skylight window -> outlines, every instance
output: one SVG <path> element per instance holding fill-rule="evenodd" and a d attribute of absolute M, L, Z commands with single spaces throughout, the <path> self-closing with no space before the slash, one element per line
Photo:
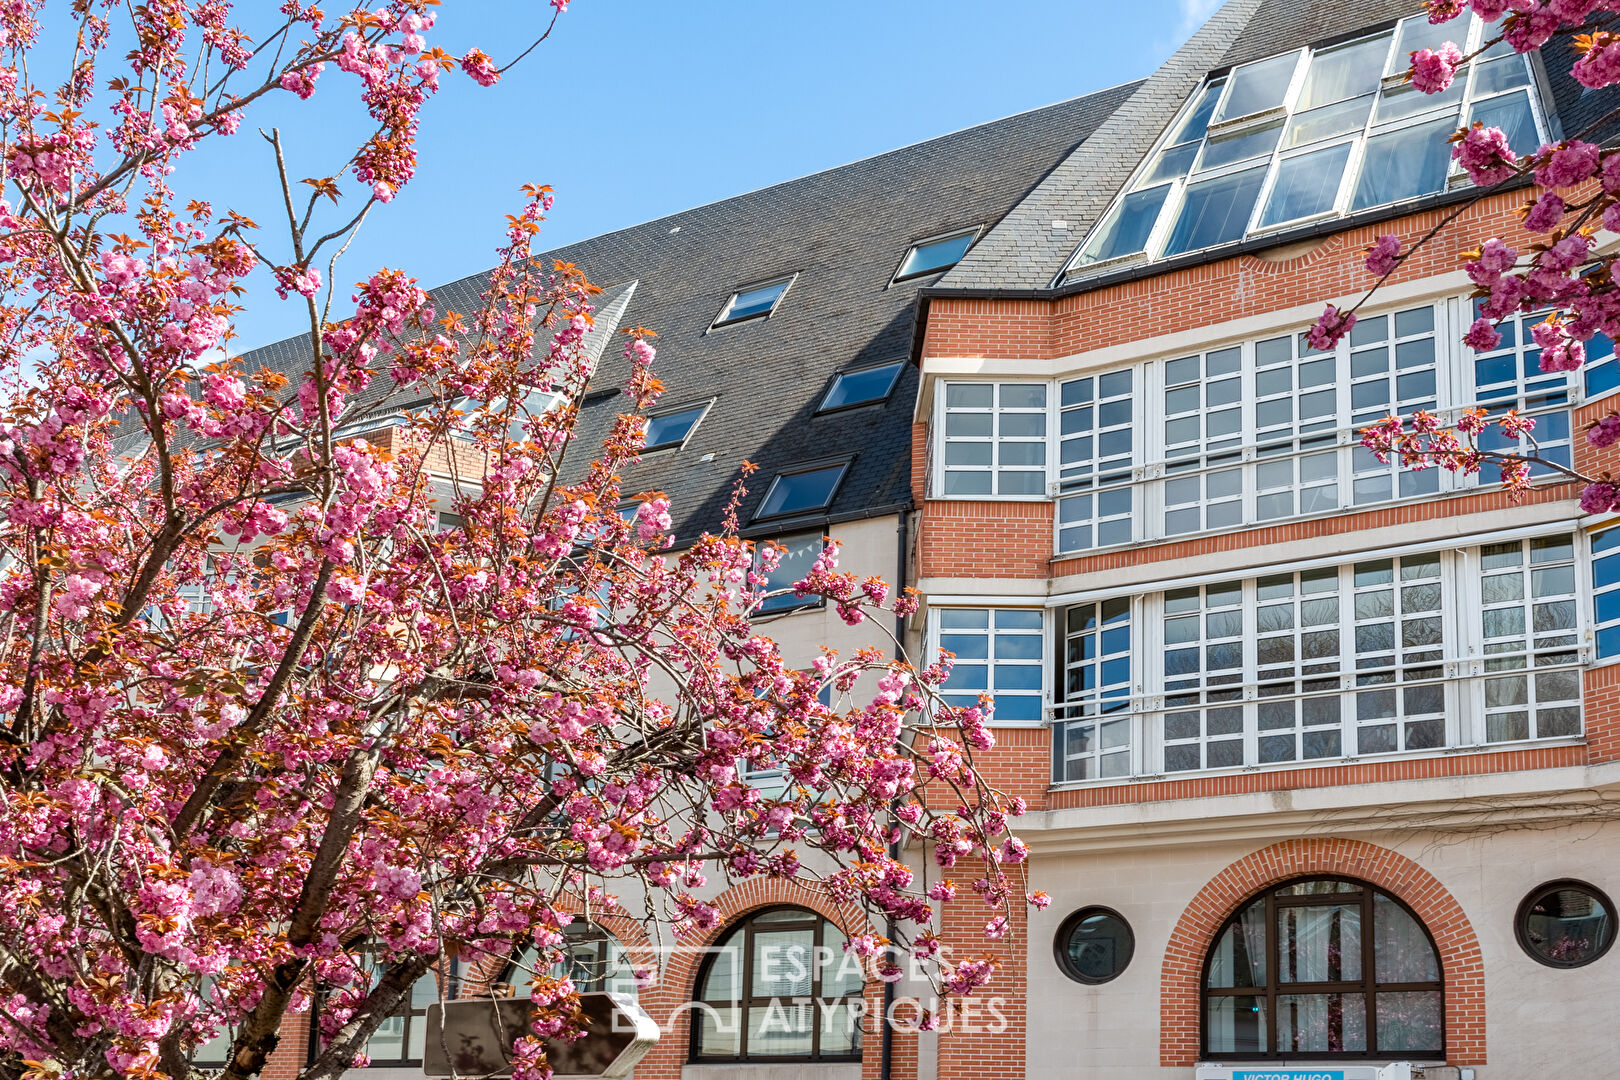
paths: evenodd
<path fill-rule="evenodd" d="M 704 402 L 697 405 L 651 417 L 647 420 L 643 453 L 682 446 L 705 414 L 711 402 Z"/>
<path fill-rule="evenodd" d="M 1346 43 L 1294 52 L 1244 65 L 1211 79 L 1199 89 L 1073 258 L 1068 274 L 1113 261 L 1140 261 L 1185 254 L 1308 223 L 1441 192 L 1468 181 L 1451 162 L 1447 137 L 1476 121 L 1502 128 L 1516 153 L 1530 152 L 1550 137 L 1534 93 L 1528 58 L 1496 46 L 1468 65 L 1444 94 L 1424 95 L 1403 80 L 1411 51 L 1453 41 L 1467 53 L 1498 32 L 1471 14 L 1437 27 L 1418 14 L 1385 31 Z"/>
<path fill-rule="evenodd" d="M 977 237 L 978 228 L 921 241 L 911 247 L 894 278 L 896 282 L 940 271 L 949 267 L 960 261 Z"/>
<path fill-rule="evenodd" d="M 792 276 L 740 290 L 731 296 L 713 324 L 717 327 L 770 315 L 792 283 Z"/>
<path fill-rule="evenodd" d="M 817 411 L 826 412 L 885 400 L 891 392 L 904 365 L 902 360 L 885 365 L 840 373 L 835 377 Z"/>
<path fill-rule="evenodd" d="M 847 461 L 782 472 L 775 477 L 754 517 L 757 520 L 812 512 L 825 509 L 829 504 L 848 466 Z"/>

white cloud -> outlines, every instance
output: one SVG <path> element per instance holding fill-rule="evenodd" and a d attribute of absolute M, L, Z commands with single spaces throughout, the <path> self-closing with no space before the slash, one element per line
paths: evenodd
<path fill-rule="evenodd" d="M 1178 22 L 1174 37 L 1174 45 L 1177 47 L 1184 42 L 1216 12 L 1225 0 L 1178 0 Z"/>

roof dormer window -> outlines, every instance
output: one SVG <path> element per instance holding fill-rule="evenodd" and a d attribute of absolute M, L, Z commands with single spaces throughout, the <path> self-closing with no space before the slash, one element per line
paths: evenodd
<path fill-rule="evenodd" d="M 699 404 L 649 417 L 646 424 L 643 453 L 680 448 L 694 431 L 712 403 L 712 399 Z"/>
<path fill-rule="evenodd" d="M 954 265 L 961 260 L 976 239 L 979 230 L 974 228 L 919 241 L 911 247 L 892 280 L 897 282 L 942 271 Z"/>
<path fill-rule="evenodd" d="M 740 289 L 732 294 L 713 323 L 713 328 L 771 315 L 794 280 L 792 275 L 776 280 Z"/>
<path fill-rule="evenodd" d="M 904 365 L 904 361 L 896 361 L 887 364 L 838 373 L 834 378 L 817 410 L 821 413 L 884 401 L 888 398 Z"/>
<path fill-rule="evenodd" d="M 848 460 L 785 470 L 774 478 L 759 508 L 754 515 L 754 521 L 821 511 L 828 507 L 848 467 Z"/>
<path fill-rule="evenodd" d="M 1436 194 L 1469 182 L 1450 160 L 1449 135 L 1477 121 L 1502 128 L 1516 153 L 1528 153 L 1551 137 L 1534 93 L 1529 59 L 1498 44 L 1468 64 L 1444 93 L 1425 95 L 1405 81 L 1410 52 L 1452 41 L 1468 53 L 1499 32 L 1471 14 L 1437 27 L 1418 14 L 1387 30 L 1344 43 L 1297 51 L 1243 65 L 1209 79 L 1194 95 L 1098 225 L 1086 237 L 1065 271 L 1070 277 L 1102 264 L 1150 260 L 1188 254 L 1340 216 Z"/>

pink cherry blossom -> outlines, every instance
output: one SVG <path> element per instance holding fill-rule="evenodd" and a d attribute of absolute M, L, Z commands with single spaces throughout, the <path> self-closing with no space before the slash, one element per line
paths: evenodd
<path fill-rule="evenodd" d="M 1328 305 L 1315 324 L 1311 326 L 1307 332 L 1307 339 L 1312 348 L 1323 350 L 1330 350 L 1355 326 L 1356 316 L 1354 312 L 1341 312 L 1333 305 Z"/>
<path fill-rule="evenodd" d="M 1400 238 L 1392 235 L 1382 235 L 1372 247 L 1368 249 L 1365 265 L 1369 272 L 1378 276 L 1388 275 L 1397 266 L 1401 248 Z"/>
<path fill-rule="evenodd" d="M 1555 146 L 1543 146 L 1537 155 L 1544 162 L 1535 171 L 1535 177 L 1538 184 L 1548 188 L 1562 188 L 1576 185 L 1594 175 L 1600 167 L 1600 149 L 1594 144 L 1578 140 L 1569 140 Z"/>
<path fill-rule="evenodd" d="M 1412 84 L 1423 94 L 1436 94 L 1444 91 L 1452 84 L 1457 68 L 1463 61 L 1463 55 L 1453 42 L 1446 41 L 1436 50 L 1423 48 L 1411 53 Z"/>
<path fill-rule="evenodd" d="M 1501 129 L 1476 123 L 1453 147 L 1452 156 L 1462 167 L 1477 186 L 1488 187 L 1500 183 L 1514 174 L 1517 159 Z"/>

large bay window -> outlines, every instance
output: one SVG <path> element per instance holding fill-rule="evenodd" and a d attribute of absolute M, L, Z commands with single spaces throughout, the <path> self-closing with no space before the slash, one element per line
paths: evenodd
<path fill-rule="evenodd" d="M 1495 416 L 1511 408 L 1534 418 L 1537 452 L 1567 466 L 1571 456 L 1571 410 L 1583 391 L 1564 373 L 1543 373 L 1531 329 L 1545 314 L 1516 315 L 1501 324 L 1502 345 L 1477 355 L 1458 340 L 1459 328 L 1475 317 L 1469 302 L 1457 299 L 1365 315 L 1334 351 L 1313 350 L 1299 333 L 1280 334 L 1047 383 L 943 380 L 936 391 L 934 498 L 1054 500 L 1054 545 L 1059 554 L 1251 526 L 1450 492 L 1495 482 L 1494 468 L 1474 477 L 1380 461 L 1360 443 L 1362 430 L 1385 417 L 1428 410 L 1453 423 L 1465 407 L 1482 406 Z M 1480 440 L 1485 449 L 1529 449 L 1529 436 L 1510 446 L 1494 425 Z M 1598 336 L 1590 345 L 1594 356 L 1618 370 L 1609 341 Z"/>
<path fill-rule="evenodd" d="M 1099 267 L 1183 255 L 1302 225 L 1438 193 L 1469 182 L 1450 159 L 1449 135 L 1476 122 L 1501 127 L 1516 153 L 1530 152 L 1547 140 L 1550 131 L 1534 86 L 1532 61 L 1499 43 L 1467 66 L 1445 92 L 1427 96 L 1404 81 L 1411 51 L 1452 41 L 1466 53 L 1500 31 L 1469 15 L 1435 27 L 1420 13 L 1390 29 L 1349 42 L 1304 49 L 1246 64 L 1212 76 L 1198 89 L 1104 217 L 1081 244 L 1065 272 L 1070 279 Z"/>
<path fill-rule="evenodd" d="M 940 607 L 930 610 L 929 645 L 957 656 L 945 693 L 951 704 L 973 704 L 982 693 L 995 698 L 995 723 L 1020 724 L 1051 717 L 1054 783 L 1263 767 L 1578 737 L 1582 732 L 1581 694 L 1590 602 L 1581 580 L 1596 582 L 1596 619 L 1620 620 L 1612 542 L 1599 533 L 1588 557 L 1584 538 L 1560 534 L 1506 539 L 1452 551 L 1416 551 L 1329 565 L 1307 564 L 1241 579 L 1190 583 L 1152 593 L 1091 599 L 1053 609 Z M 1614 647 L 1598 621 L 1600 644 Z"/>

